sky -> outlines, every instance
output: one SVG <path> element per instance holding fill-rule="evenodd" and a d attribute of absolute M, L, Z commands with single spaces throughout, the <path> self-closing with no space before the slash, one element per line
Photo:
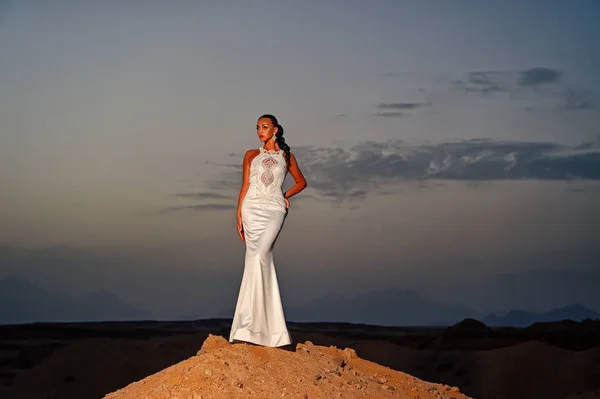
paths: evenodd
<path fill-rule="evenodd" d="M 74 295 L 106 290 L 162 319 L 187 314 L 207 315 L 235 304 L 243 267 L 244 245 L 236 235 L 235 214 L 244 151 L 260 145 L 254 130 L 258 115 L 275 113 L 309 186 L 291 201 L 291 208 L 274 252 L 284 304 L 299 304 L 333 291 L 349 296 L 390 287 L 410 289 L 431 300 L 467 304 L 483 312 L 512 307 L 546 309 L 577 300 L 583 286 L 600 288 L 600 111 L 600 4 L 593 0 L 565 1 L 417 0 L 204 1 L 200 2 L 0 0 L 0 278 L 19 275 L 45 288 Z M 565 296 L 524 297 L 518 303 L 511 291 L 481 289 L 510 275 L 532 281 L 549 269 L 579 276 L 570 280 Z M 600 301 L 589 297 L 585 305 L 600 311 Z"/>

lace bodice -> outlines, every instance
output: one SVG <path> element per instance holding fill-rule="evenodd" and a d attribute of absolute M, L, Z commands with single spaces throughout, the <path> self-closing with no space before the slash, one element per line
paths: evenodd
<path fill-rule="evenodd" d="M 253 159 L 250 166 L 249 189 L 249 193 L 254 197 L 260 197 L 264 199 L 268 199 L 274 197 L 279 197 L 283 198 L 283 194 L 281 189 L 287 173 L 287 165 L 281 151 L 265 150 L 263 147 L 259 148 L 260 153 Z"/>

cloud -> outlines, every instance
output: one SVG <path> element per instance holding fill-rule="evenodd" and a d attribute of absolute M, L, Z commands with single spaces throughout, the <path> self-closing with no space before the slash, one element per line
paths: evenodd
<path fill-rule="evenodd" d="M 584 194 L 589 195 L 595 195 L 600 194 L 600 182 L 594 182 L 590 183 L 587 181 L 582 183 L 578 182 L 567 187 L 567 191 L 574 193 Z"/>
<path fill-rule="evenodd" d="M 518 82 L 519 86 L 538 86 L 542 84 L 558 82 L 561 78 L 562 74 L 560 71 L 553 69 L 541 67 L 537 67 L 528 69 L 519 72 L 519 77 Z"/>
<path fill-rule="evenodd" d="M 380 112 L 372 114 L 376 116 L 392 118 L 399 117 L 407 115 L 406 113 L 402 112 Z"/>
<path fill-rule="evenodd" d="M 206 183 L 209 189 L 217 191 L 228 193 L 232 193 L 239 192 L 242 181 L 242 175 L 241 171 L 224 170 L 220 173 L 217 173 L 214 178 L 209 179 Z M 232 154 L 231 156 L 235 156 L 237 158 L 243 158 L 243 155 Z M 226 169 L 231 169 L 229 168 L 225 166 Z"/>
<path fill-rule="evenodd" d="M 213 211 L 230 210 L 238 208 L 236 204 L 228 204 L 212 203 L 207 204 L 201 204 L 182 206 L 176 206 L 165 208 L 157 213 L 169 213 L 179 211 L 191 210 L 194 211 Z"/>
<path fill-rule="evenodd" d="M 587 90 L 576 88 L 566 88 L 562 93 L 561 98 L 561 102 L 559 105 L 561 109 L 570 110 L 581 110 L 592 109 L 594 105 L 592 93 Z"/>
<path fill-rule="evenodd" d="M 491 99 L 506 99 L 518 105 L 527 110 L 576 111 L 593 109 L 595 105 L 595 93 L 591 91 L 587 82 L 577 83 L 564 71 L 549 67 L 538 66 L 519 70 L 493 70 L 469 71 L 448 82 L 452 94 L 476 95 L 478 99 L 482 98 Z M 377 111 L 374 115 L 384 117 L 400 117 L 420 108 L 433 105 L 430 100 L 422 102 L 397 102 L 381 103 L 376 105 Z M 447 95 L 448 83 L 447 77 L 436 77 L 430 76 L 425 78 L 430 86 L 432 82 L 437 88 L 432 91 L 439 90 L 440 78 L 443 83 L 441 90 Z M 403 79 L 409 79 L 408 74 L 380 74 L 376 76 L 397 77 Z"/>
<path fill-rule="evenodd" d="M 377 108 L 382 109 L 408 110 L 410 110 L 414 109 L 428 105 L 429 104 L 419 103 L 381 103 L 377 105 Z"/>
<path fill-rule="evenodd" d="M 431 104 L 427 103 L 400 102 L 399 102 L 397 103 L 383 103 L 377 104 L 376 108 L 384 110 L 393 110 L 391 111 L 387 111 L 377 112 L 372 115 L 383 117 L 391 118 L 400 117 L 408 115 L 408 111 L 414 110 Z"/>
<path fill-rule="evenodd" d="M 484 96 L 496 92 L 503 91 L 506 84 L 506 78 L 501 72 L 469 72 L 465 79 L 452 81 L 453 88 L 467 92 L 474 92 Z"/>
<path fill-rule="evenodd" d="M 591 141 L 587 141 L 579 145 L 572 147 L 576 150 L 592 150 L 596 148 L 600 147 L 600 134 L 596 139 Z"/>
<path fill-rule="evenodd" d="M 183 193 L 175 194 L 175 196 L 183 198 L 188 198 L 198 200 L 217 200 L 222 199 L 229 200 L 235 198 L 232 196 L 209 192 L 198 192 L 196 193 Z"/>
<path fill-rule="evenodd" d="M 216 211 L 236 209 L 238 204 L 235 202 L 238 198 L 232 194 L 226 194 L 211 192 L 196 192 L 194 193 L 179 193 L 174 195 L 175 197 L 203 201 L 201 200 L 219 201 L 223 202 L 213 202 L 201 204 L 184 205 L 167 207 L 159 211 L 160 214 L 189 210 L 196 211 Z"/>
<path fill-rule="evenodd" d="M 510 142 L 472 139 L 466 141 L 410 146 L 400 140 L 383 143 L 366 142 L 346 150 L 341 148 L 305 148 L 297 151 L 297 157 L 303 162 L 309 184 L 318 194 L 336 200 L 364 198 L 371 193 L 376 194 L 383 185 L 407 181 L 446 180 L 456 180 L 474 183 L 482 181 L 533 179 L 538 180 L 600 180 L 600 145 L 587 143 L 585 147 L 572 147 L 551 143 L 525 142 Z"/>
<path fill-rule="evenodd" d="M 561 70 L 543 67 L 535 67 L 518 71 L 482 71 L 468 72 L 464 78 L 451 81 L 451 86 L 456 90 L 466 93 L 475 93 L 482 97 L 490 97 L 497 94 L 508 94 L 512 101 L 522 102 L 527 109 L 549 108 L 559 111 L 585 110 L 594 108 L 594 101 L 592 92 L 585 88 L 565 81 L 565 75 Z"/>
<path fill-rule="evenodd" d="M 462 141 L 420 145 L 411 145 L 401 140 L 382 142 L 365 142 L 346 149 L 341 147 L 296 147 L 294 151 L 309 184 L 308 194 L 337 202 L 346 201 L 359 201 L 369 196 L 382 194 L 393 185 L 403 182 L 434 183 L 445 180 L 463 181 L 476 188 L 480 182 L 508 180 L 583 181 L 600 181 L 600 140 L 569 146 L 548 142 L 499 141 L 484 139 L 473 139 Z M 227 197 L 238 192 L 242 177 L 237 173 L 233 177 L 230 171 L 224 171 L 214 179 L 208 182 L 209 186 Z"/>

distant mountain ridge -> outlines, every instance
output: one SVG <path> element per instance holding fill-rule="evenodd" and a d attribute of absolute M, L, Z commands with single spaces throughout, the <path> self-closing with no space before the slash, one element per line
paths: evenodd
<path fill-rule="evenodd" d="M 470 303 L 477 304 L 479 309 L 486 314 L 493 312 L 497 314 L 504 314 L 509 311 L 519 309 L 531 312 L 540 312 L 573 304 L 582 304 L 586 307 L 596 312 L 600 312 L 600 270 L 590 270 L 571 268 L 565 269 L 541 268 L 536 269 L 493 274 L 475 284 L 471 284 L 457 293 L 457 301 L 468 304 Z"/>
<path fill-rule="evenodd" d="M 482 322 L 489 326 L 501 326 L 524 327 L 540 322 L 551 322 L 567 320 L 578 321 L 582 321 L 586 319 L 599 320 L 600 314 L 587 308 L 581 304 L 577 303 L 550 310 L 546 312 L 536 313 L 529 312 L 525 310 L 511 310 L 503 316 L 497 316 L 493 313 L 481 319 Z"/>
<path fill-rule="evenodd" d="M 298 307 L 291 307 L 286 310 L 286 317 L 294 321 L 342 321 L 354 323 L 362 323 L 388 326 L 395 325 L 410 325 L 453 324 L 467 317 L 475 317 L 479 314 L 473 310 L 461 305 L 443 304 L 427 300 L 409 289 L 391 288 L 369 292 L 348 298 L 336 293 L 331 293 L 321 298 Z"/>
<path fill-rule="evenodd" d="M 523 310 L 511 310 L 501 317 L 493 313 L 485 315 L 460 304 L 454 305 L 439 303 L 427 300 L 410 290 L 396 288 L 370 292 L 352 297 L 346 297 L 336 292 L 330 292 L 319 298 L 297 306 L 284 306 L 286 320 L 290 322 L 339 322 L 388 326 L 450 326 L 466 319 L 476 319 L 489 326 L 504 326 L 525 327 L 538 322 L 552 322 L 565 320 L 582 321 L 586 319 L 600 319 L 600 315 L 580 304 L 574 304 L 554 309 L 548 312 L 536 313 Z M 217 317 L 232 318 L 235 310 L 229 309 L 219 313 Z M 195 319 L 191 315 L 181 319 Z"/>
<path fill-rule="evenodd" d="M 351 297 L 346 297 L 336 292 L 330 292 L 322 297 L 298 306 L 284 306 L 286 320 L 293 322 L 341 322 L 367 324 L 386 326 L 409 326 L 450 325 L 469 317 L 476 318 L 481 316 L 477 312 L 464 306 L 443 304 L 427 300 L 410 290 L 397 288 L 391 288 L 366 293 Z M 219 313 L 219 317 L 233 318 L 234 310 L 230 309 Z"/>
<path fill-rule="evenodd" d="M 424 298 L 412 291 L 405 289 L 394 288 L 370 292 L 349 298 L 335 292 L 331 292 L 320 298 L 299 306 L 285 307 L 286 320 L 300 322 L 315 322 L 319 321 L 361 323 L 388 326 L 445 326 L 452 325 L 469 318 L 480 320 L 490 326 L 507 326 L 524 327 L 539 322 L 552 322 L 565 320 L 582 321 L 586 319 L 600 319 L 600 314 L 578 303 L 556 308 L 546 312 L 537 313 L 524 310 L 511 310 L 505 315 L 500 317 L 494 314 L 485 315 L 461 304 L 448 304 L 431 301 Z"/>
<path fill-rule="evenodd" d="M 566 320 L 581 321 L 587 319 L 600 319 L 600 314 L 578 303 L 539 313 L 522 310 L 511 310 L 502 316 L 492 313 L 485 315 L 460 304 L 453 305 L 435 302 L 425 299 L 411 290 L 396 288 L 391 288 L 366 293 L 351 297 L 346 297 L 333 290 L 322 297 L 297 306 L 285 306 L 286 321 L 295 322 L 341 322 L 387 326 L 448 326 L 469 318 L 477 319 L 489 326 L 505 326 L 524 327 L 539 322 L 549 322 Z M 10 277 L 0 281 L 0 324 L 18 324 L 36 322 L 65 322 L 152 320 L 150 313 L 136 308 L 109 292 L 100 291 L 77 297 L 45 290 L 22 278 Z M 219 313 L 216 317 L 232 318 L 234 310 L 230 309 Z M 188 316 L 178 319 L 187 320 L 196 318 Z"/>
<path fill-rule="evenodd" d="M 142 320 L 151 318 L 149 313 L 136 308 L 110 293 L 105 291 L 100 291 L 78 297 L 74 297 L 60 293 L 47 291 L 24 279 L 14 277 L 10 277 L 0 281 L 0 324 L 19 324 L 35 322 L 115 321 L 132 320 Z"/>

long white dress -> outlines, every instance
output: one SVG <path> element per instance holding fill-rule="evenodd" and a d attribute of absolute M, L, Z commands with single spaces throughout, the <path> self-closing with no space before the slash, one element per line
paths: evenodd
<path fill-rule="evenodd" d="M 245 267 L 231 329 L 229 341 L 243 341 L 271 347 L 289 345 L 292 341 L 286 325 L 273 258 L 273 247 L 287 214 L 282 188 L 287 171 L 286 161 L 281 151 L 268 151 L 261 147 L 258 155 L 251 161 L 249 177 L 249 187 L 242 203 L 242 221 L 246 243 Z"/>

